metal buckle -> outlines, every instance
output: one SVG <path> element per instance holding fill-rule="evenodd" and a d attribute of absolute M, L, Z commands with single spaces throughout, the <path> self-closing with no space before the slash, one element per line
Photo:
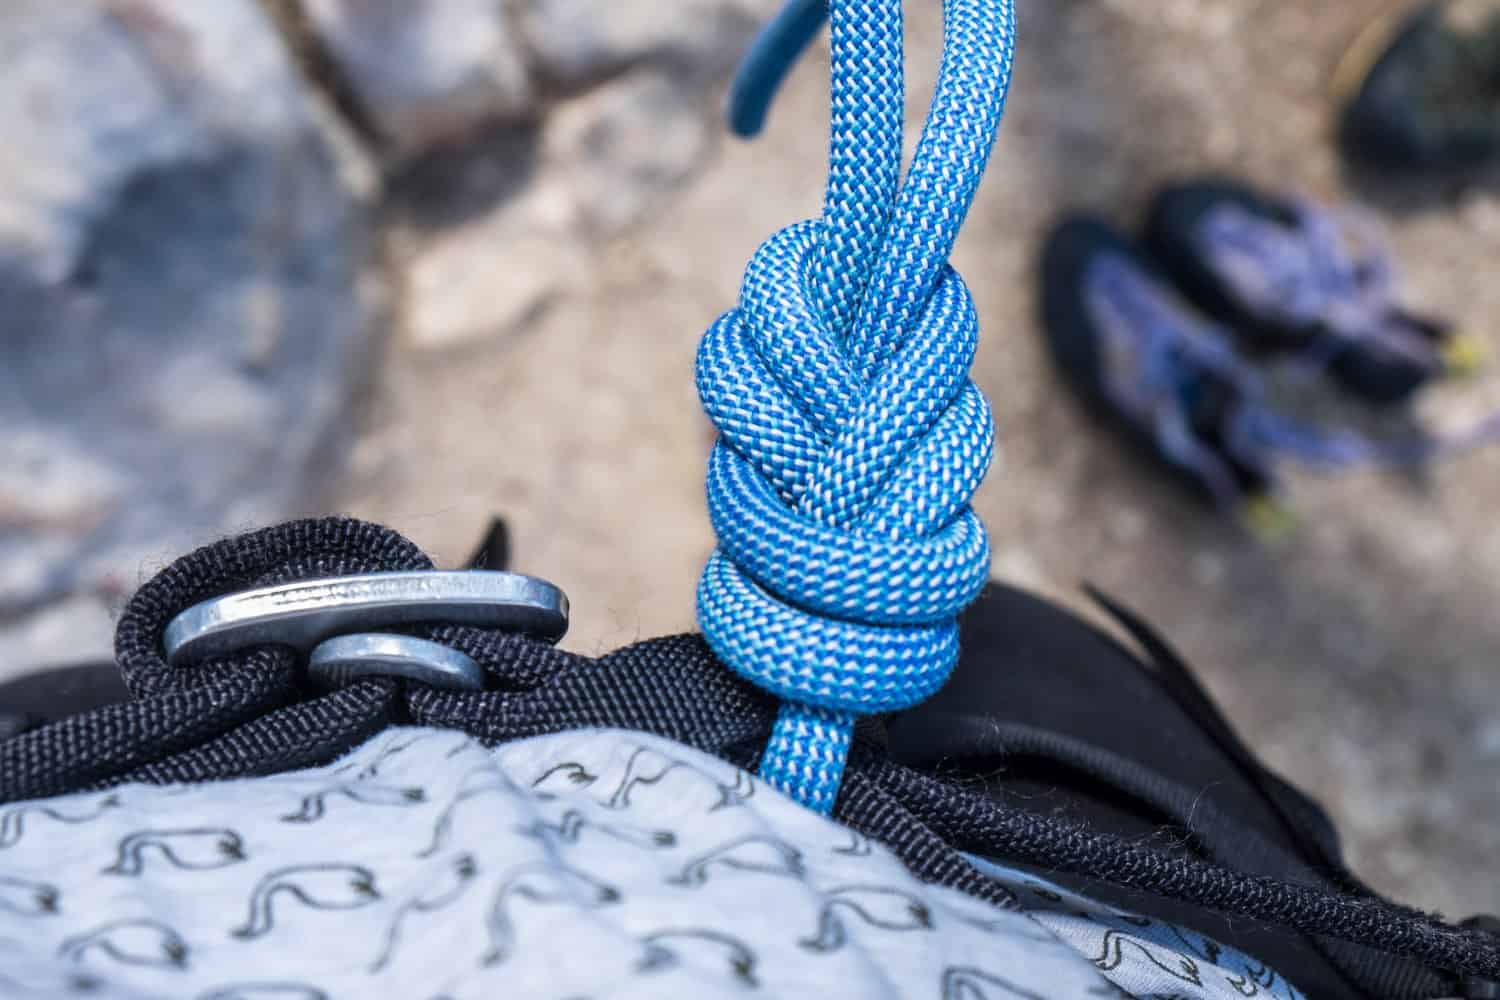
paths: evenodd
<path fill-rule="evenodd" d="M 485 688 L 483 668 L 469 656 L 442 644 L 402 635 L 361 633 L 328 639 L 314 648 L 308 659 L 308 676 L 321 687 L 331 689 L 361 678 L 373 676 L 399 676 L 442 689 L 479 691 Z"/>
<path fill-rule="evenodd" d="M 400 675 L 438 686 L 474 689 L 483 687 L 483 671 L 472 659 L 445 646 L 401 636 L 369 634 L 391 626 L 436 623 L 515 631 L 548 641 L 560 639 L 568 628 L 568 600 L 562 590 L 543 580 L 512 573 L 477 571 L 425 571 L 376 574 L 309 580 L 239 592 L 200 603 L 174 617 L 164 633 L 167 662 L 177 666 L 267 643 L 290 646 L 309 657 L 314 678 L 326 683 L 353 676 Z"/>

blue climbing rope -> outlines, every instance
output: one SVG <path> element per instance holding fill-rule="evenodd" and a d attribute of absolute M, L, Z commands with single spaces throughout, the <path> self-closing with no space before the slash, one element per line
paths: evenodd
<path fill-rule="evenodd" d="M 730 88 L 726 108 L 726 115 L 730 131 L 743 138 L 755 137 L 761 131 L 774 96 L 789 72 L 821 30 L 828 17 L 827 0 L 789 0 L 779 13 L 761 32 L 742 61 Z"/>
<path fill-rule="evenodd" d="M 944 54 L 931 110 L 906 177 L 901 179 L 904 100 L 903 30 L 900 0 L 834 0 L 826 6 L 832 53 L 830 168 L 822 218 L 784 228 L 761 246 L 748 265 L 738 306 L 704 334 L 696 377 L 705 410 L 721 432 L 707 469 L 708 510 L 720 544 L 704 571 L 698 594 L 698 619 L 708 643 L 731 669 L 784 701 L 759 769 L 764 780 L 824 814 L 833 808 L 857 717 L 903 710 L 933 695 L 949 677 L 958 656 L 957 615 L 978 595 L 988 577 L 989 542 L 968 501 L 985 475 L 994 449 L 989 404 L 967 377 L 978 339 L 976 309 L 947 259 L 985 168 L 1011 81 L 1015 30 L 1013 0 L 944 0 Z M 753 49 L 730 98 L 730 117 L 742 132 L 757 129 L 779 82 L 823 21 L 822 0 L 793 0 Z"/>

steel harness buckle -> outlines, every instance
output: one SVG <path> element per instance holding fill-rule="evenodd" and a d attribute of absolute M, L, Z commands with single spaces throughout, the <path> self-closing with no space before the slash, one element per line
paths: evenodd
<path fill-rule="evenodd" d="M 567 632 L 569 607 L 565 593 L 547 581 L 514 573 L 471 570 L 398 572 L 306 580 L 243 591 L 202 602 L 175 616 L 163 635 L 167 661 L 175 667 L 265 644 L 289 645 L 307 658 L 309 675 L 319 685 L 331 687 L 359 677 L 398 676 L 449 690 L 483 690 L 484 669 L 466 654 L 434 642 L 380 631 L 394 626 L 436 623 L 512 631 L 554 643 Z"/>

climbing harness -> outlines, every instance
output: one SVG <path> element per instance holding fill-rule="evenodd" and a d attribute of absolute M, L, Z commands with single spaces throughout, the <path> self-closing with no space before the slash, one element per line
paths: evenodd
<path fill-rule="evenodd" d="M 1015 26 L 1012 0 L 946 0 L 945 43 L 939 79 L 925 130 L 904 180 L 900 178 L 904 107 L 902 16 L 900 0 L 865 0 L 831 7 L 832 132 L 828 183 L 822 219 L 788 227 L 769 239 L 749 262 L 738 307 L 711 326 L 699 350 L 697 382 L 705 410 L 720 431 L 707 478 L 709 512 L 719 543 L 699 587 L 698 618 L 709 644 L 731 669 L 784 701 L 760 770 L 768 782 L 820 813 L 833 808 L 856 717 L 909 709 L 941 688 L 958 657 L 956 617 L 985 584 L 990 556 L 984 529 L 967 504 L 991 462 L 993 427 L 988 404 L 967 377 L 979 334 L 974 305 L 947 258 L 983 172 L 1000 121 L 1011 77 Z M 753 131 L 777 82 L 818 22 L 819 4 L 794 3 L 755 46 L 731 103 L 731 120 Z"/>

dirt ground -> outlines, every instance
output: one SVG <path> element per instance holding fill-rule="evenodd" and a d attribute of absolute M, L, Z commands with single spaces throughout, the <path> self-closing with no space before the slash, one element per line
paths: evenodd
<path fill-rule="evenodd" d="M 1291 480 L 1302 526 L 1288 543 L 1271 549 L 1251 542 L 1144 469 L 1062 392 L 1044 361 L 1034 317 L 1035 250 L 1058 214 L 1084 208 L 1131 227 L 1156 183 L 1210 169 L 1328 196 L 1358 196 L 1387 213 L 1412 301 L 1440 306 L 1500 346 L 1500 285 L 1489 272 L 1500 251 L 1500 201 L 1493 186 L 1404 188 L 1344 175 L 1329 141 L 1329 76 L 1344 48 L 1384 3 L 1362 0 L 1021 0 L 1022 34 L 1016 89 L 992 167 L 953 261 L 977 296 L 984 331 L 975 377 L 994 404 L 1003 455 L 976 500 L 995 544 L 994 574 L 1082 606 L 1077 584 L 1090 579 L 1145 613 L 1188 654 L 1241 729 L 1272 764 L 1332 807 L 1358 871 L 1399 898 L 1456 916 L 1500 908 L 1500 534 L 1492 530 L 1500 486 L 1500 450 L 1468 456 L 1419 481 L 1376 474 Z M 590 652 L 692 625 L 692 588 L 712 542 L 701 500 L 703 464 L 712 439 L 691 383 L 695 344 L 706 324 L 733 303 L 745 260 L 773 228 L 817 213 L 826 140 L 826 51 L 801 65 L 764 135 L 752 145 L 722 140 L 709 167 L 627 237 L 594 245 L 584 261 L 568 260 L 569 287 L 517 328 L 446 350 L 419 349 L 399 334 L 336 495 L 338 508 L 391 524 L 451 563 L 463 557 L 491 513 L 504 515 L 515 533 L 518 568 L 558 580 L 572 595 L 576 623 L 566 645 Z M 1421 420 L 1454 426 L 1500 405 L 1500 371 L 1429 393 L 1416 408 Z M 912 120 L 917 123 L 934 75 L 939 5 L 911 4 Z M 529 267 L 500 240 L 492 248 L 497 274 Z"/>

